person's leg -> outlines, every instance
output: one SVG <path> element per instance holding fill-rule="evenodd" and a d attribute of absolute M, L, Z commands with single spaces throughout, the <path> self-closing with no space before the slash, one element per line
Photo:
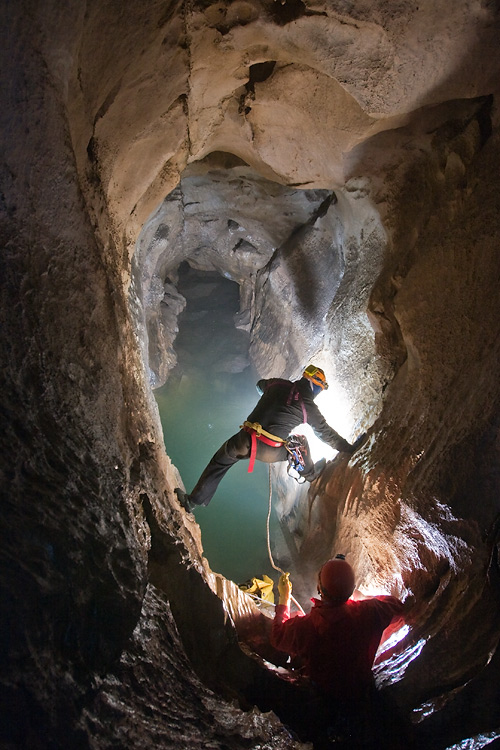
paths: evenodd
<path fill-rule="evenodd" d="M 286 449 L 284 446 L 276 447 L 270 446 L 261 441 L 257 441 L 256 459 L 264 463 L 274 463 L 287 460 L 288 454 Z"/>
<path fill-rule="evenodd" d="M 225 442 L 214 455 L 202 473 L 193 490 L 189 495 L 179 488 L 175 490 L 179 501 L 186 511 L 190 511 L 197 506 L 207 506 L 215 493 L 220 482 L 226 473 L 237 461 L 250 458 L 251 448 L 251 435 L 242 429 Z M 288 454 L 284 446 L 277 448 L 269 446 L 261 441 L 257 441 L 257 448 L 256 457 L 260 462 L 271 463 L 287 460 Z"/>
<path fill-rule="evenodd" d="M 228 470 L 238 461 L 249 457 L 251 444 L 250 435 L 242 430 L 234 435 L 225 443 L 221 447 L 214 455 L 202 473 L 195 487 L 189 496 L 189 500 L 192 505 L 201 506 L 207 506 L 215 493 L 220 482 Z"/>

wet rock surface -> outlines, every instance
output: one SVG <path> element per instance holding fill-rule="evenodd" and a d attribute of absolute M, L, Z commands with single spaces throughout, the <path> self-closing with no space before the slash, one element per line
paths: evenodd
<path fill-rule="evenodd" d="M 224 702 L 203 684 L 194 672 L 186 656 L 166 598 L 151 586 L 146 593 L 142 612 L 127 649 L 122 655 L 119 662 L 103 677 L 96 677 L 91 695 L 81 718 L 81 730 L 90 737 L 96 737 L 100 748 L 116 747 L 118 742 L 123 748 L 143 745 L 146 736 L 151 746 L 200 748 L 215 747 L 239 748 L 257 746 L 271 750 L 305 747 L 295 740 L 272 713 L 263 714 L 257 710 L 240 711 L 234 702 Z"/>
<path fill-rule="evenodd" d="M 436 5 L 242 2 L 193 5 L 81 3 L 58 5 L 6 4 L 2 10 L 2 65 L 1 262 L 2 689 L 5 696 L 1 741 L 6 750 L 78 747 L 295 747 L 274 713 L 292 725 L 297 688 L 269 667 L 263 616 L 240 591 L 209 569 L 197 523 L 180 509 L 173 491 L 181 479 L 166 455 L 151 385 L 163 381 L 175 363 L 176 323 L 184 303 L 177 287 L 179 264 L 226 275 L 240 285 L 240 330 L 250 337 L 250 357 L 262 375 L 298 376 L 305 359 L 315 358 L 332 381 L 331 420 L 349 438 L 368 430 L 368 441 L 355 457 L 336 456 L 307 495 L 293 496 L 277 477 L 284 542 L 279 552 L 290 565 L 301 601 L 314 591 L 316 568 L 335 550 L 347 553 L 366 592 L 393 592 L 405 598 L 409 630 L 397 646 L 381 655 L 376 680 L 413 723 L 416 747 L 442 750 L 467 740 L 471 749 L 499 736 L 498 676 L 499 354 L 498 8 L 481 2 Z"/>

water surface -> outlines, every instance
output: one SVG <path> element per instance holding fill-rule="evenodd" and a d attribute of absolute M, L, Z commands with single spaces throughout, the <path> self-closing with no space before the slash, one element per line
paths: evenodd
<path fill-rule="evenodd" d="M 165 386 L 155 391 L 162 422 L 167 453 L 178 469 L 188 492 L 192 489 L 205 466 L 221 444 L 237 431 L 259 398 L 256 388 L 257 375 L 248 362 L 248 334 L 235 328 L 232 316 L 238 311 L 238 285 L 214 273 L 202 273 L 183 267 L 177 288 L 187 299 L 186 309 L 179 317 L 179 334 L 174 345 L 178 356 L 178 364 Z M 201 529 L 204 552 L 213 570 L 238 583 L 266 573 L 276 580 L 276 575 L 268 559 L 266 525 L 269 495 L 269 466 L 256 462 L 253 474 L 248 474 L 248 461 L 241 461 L 228 471 L 209 506 L 195 509 L 194 514 Z M 271 528 L 273 534 L 276 522 L 273 512 Z"/>

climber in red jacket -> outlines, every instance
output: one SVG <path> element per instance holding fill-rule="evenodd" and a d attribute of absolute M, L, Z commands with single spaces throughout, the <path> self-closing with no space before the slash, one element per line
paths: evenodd
<path fill-rule="evenodd" d="M 394 596 L 380 596 L 358 599 L 361 595 L 358 591 L 352 599 L 355 586 L 354 571 L 342 555 L 323 564 L 318 576 L 318 589 L 321 599 L 313 599 L 313 607 L 309 614 L 290 618 L 291 583 L 287 573 L 281 576 L 278 584 L 279 598 L 272 629 L 271 642 L 275 648 L 300 661 L 303 671 L 322 692 L 338 700 L 361 698 L 373 685 L 372 665 L 384 631 L 393 620 L 402 616 L 403 604 Z"/>
<path fill-rule="evenodd" d="M 388 750 L 412 747 L 406 728 L 394 707 L 387 707 L 375 689 L 372 665 L 384 630 L 391 624 L 402 618 L 403 604 L 393 596 L 365 597 L 355 590 L 354 571 L 342 554 L 324 564 L 318 575 L 318 589 L 321 599 L 313 599 L 313 607 L 309 614 L 290 617 L 291 584 L 287 573 L 281 576 L 278 584 L 279 598 L 271 633 L 271 643 L 277 649 L 291 655 L 294 666 L 300 668 L 302 674 L 309 678 L 313 692 L 307 705 L 300 705 L 294 716 L 295 723 L 305 722 L 301 712 L 305 712 L 310 734 L 306 739 L 314 738 L 314 748 L 330 747 L 333 740 L 339 748 L 383 748 Z"/>

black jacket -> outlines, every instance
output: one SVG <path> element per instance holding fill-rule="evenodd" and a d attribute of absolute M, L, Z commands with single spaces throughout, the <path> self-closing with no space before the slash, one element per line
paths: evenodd
<path fill-rule="evenodd" d="M 314 402 L 312 388 L 306 377 L 294 382 L 278 379 L 260 380 L 256 386 L 263 394 L 253 411 L 247 418 L 249 422 L 258 423 L 267 431 L 272 434 L 284 439 L 300 424 L 307 422 L 312 428 L 316 436 L 336 450 L 351 452 L 352 446 L 330 427 Z"/>

